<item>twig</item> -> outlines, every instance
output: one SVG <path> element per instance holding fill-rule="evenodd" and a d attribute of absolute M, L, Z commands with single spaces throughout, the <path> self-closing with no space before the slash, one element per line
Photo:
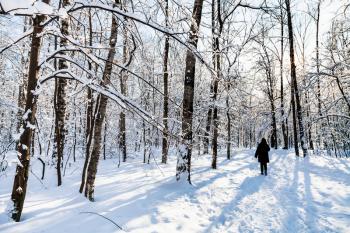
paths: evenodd
<path fill-rule="evenodd" d="M 34 176 L 42 185 L 45 189 L 48 189 L 44 184 L 40 178 L 31 170 L 33 169 L 30 169 L 30 171 Z"/>
<path fill-rule="evenodd" d="M 105 219 L 109 221 L 119 228 L 121 230 L 125 232 L 126 231 L 121 228 L 123 227 L 121 227 L 116 223 L 112 220 L 102 215 L 95 212 L 80 212 L 80 214 L 94 214 L 104 218 Z"/>
<path fill-rule="evenodd" d="M 159 166 L 157 162 L 153 152 L 151 150 L 151 154 L 156 165 L 159 170 L 163 176 L 164 177 L 165 176 L 162 170 Z"/>

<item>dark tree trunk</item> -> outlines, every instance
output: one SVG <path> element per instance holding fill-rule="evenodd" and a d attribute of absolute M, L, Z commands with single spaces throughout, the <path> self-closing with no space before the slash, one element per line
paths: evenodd
<path fill-rule="evenodd" d="M 216 104 L 218 92 L 219 81 L 221 77 L 221 63 L 220 59 L 221 54 L 220 49 L 220 39 L 223 28 L 223 22 L 221 16 L 221 1 L 217 1 L 217 19 L 218 27 L 216 27 L 215 12 L 215 0 L 212 0 L 212 25 L 213 47 L 213 56 L 214 68 L 217 74 L 213 75 L 214 80 L 212 80 L 213 84 L 213 92 L 211 96 L 212 100 L 212 104 L 211 108 L 213 108 L 213 129 L 212 152 L 212 168 L 215 169 L 217 168 L 218 144 L 218 108 Z"/>
<path fill-rule="evenodd" d="M 208 154 L 209 152 L 210 139 L 209 137 L 211 129 L 212 124 L 213 112 L 213 100 L 215 81 L 217 78 L 215 76 L 217 72 L 214 74 L 213 72 L 212 77 L 212 78 L 210 86 L 210 101 L 209 108 L 207 114 L 207 118 L 205 135 L 204 142 L 204 154 Z M 212 56 L 212 61 L 215 72 L 216 70 L 216 46 L 215 35 L 216 37 L 215 29 L 216 25 L 215 18 L 216 13 L 215 10 L 216 9 L 215 0 L 212 0 L 211 5 L 211 17 L 212 45 L 212 51 L 213 49 Z"/>
<path fill-rule="evenodd" d="M 103 159 L 106 160 L 106 145 L 107 129 L 107 117 L 105 117 L 104 129 L 103 144 Z"/>
<path fill-rule="evenodd" d="M 146 134 L 146 126 L 144 120 L 143 123 L 143 144 L 144 144 L 143 148 L 144 146 L 143 150 L 144 148 L 143 153 L 143 163 L 146 163 L 146 155 L 147 149 Z"/>
<path fill-rule="evenodd" d="M 94 125 L 93 104 L 93 96 L 92 91 L 89 87 L 87 90 L 87 103 L 86 120 L 85 141 L 86 142 L 85 149 L 85 159 L 82 173 L 82 177 L 81 184 L 79 190 L 80 194 L 81 193 L 83 192 L 86 181 L 86 174 L 88 165 L 90 158 L 90 150 L 93 134 Z M 93 35 L 92 20 L 91 10 L 89 10 L 89 46 L 92 46 L 92 39 Z M 89 64 L 89 70 L 92 70 L 92 65 L 90 61 Z"/>
<path fill-rule="evenodd" d="M 204 149 L 203 153 L 206 154 L 210 153 L 209 152 L 210 132 L 212 121 L 212 108 L 210 105 L 207 113 L 206 126 L 205 136 L 203 142 L 204 140 Z M 209 92 L 212 93 L 212 90 Z M 211 87 L 213 86 L 212 84 Z"/>
<path fill-rule="evenodd" d="M 63 78 L 59 78 L 56 83 L 57 84 L 56 91 L 57 89 L 56 95 L 57 94 L 55 105 L 55 126 L 54 149 L 54 153 L 57 157 L 57 167 L 56 165 L 57 172 L 58 186 L 62 185 L 62 177 L 61 172 L 62 162 L 64 150 L 64 144 L 66 132 L 65 131 L 65 120 L 66 102 L 65 97 L 66 99 L 66 94 L 65 90 L 67 83 L 67 79 Z M 60 40 L 60 47 L 62 48 L 66 47 L 68 42 L 66 38 L 69 34 L 68 29 L 69 25 L 68 24 L 68 19 L 62 19 L 61 32 L 63 36 Z M 58 64 L 58 70 L 66 70 L 68 67 L 67 63 L 65 59 L 59 59 Z M 63 8 L 69 5 L 69 0 L 62 0 L 62 6 Z M 67 55 L 63 52 L 59 53 L 63 56 Z"/>
<path fill-rule="evenodd" d="M 17 165 L 12 192 L 11 199 L 13 202 L 12 219 L 17 222 L 19 222 L 21 217 L 24 202 L 26 194 L 30 161 L 30 155 L 32 140 L 33 128 L 29 125 L 35 125 L 35 117 L 37 106 L 37 96 L 34 95 L 33 90 L 35 90 L 37 84 L 39 55 L 41 44 L 41 38 L 40 34 L 44 27 L 40 24 L 45 20 L 45 16 L 41 15 L 35 17 L 33 20 L 33 31 L 31 39 L 31 45 L 28 78 L 28 84 L 26 97 L 25 116 L 23 119 L 23 132 L 17 144 L 18 157 L 21 164 Z M 49 0 L 43 0 L 43 2 L 49 4 Z"/>
<path fill-rule="evenodd" d="M 283 77 L 284 79 L 283 70 L 284 48 L 284 17 L 282 4 L 280 8 L 281 16 L 281 48 L 280 67 L 280 90 L 281 106 L 281 124 L 283 140 L 283 149 L 288 149 L 288 138 L 285 121 L 284 102 L 284 90 Z"/>
<path fill-rule="evenodd" d="M 276 115 L 274 99 L 274 87 L 275 89 L 274 82 L 275 84 L 274 79 L 271 68 L 271 64 L 272 64 L 267 51 L 265 47 L 264 46 L 265 55 L 267 59 L 267 63 L 265 68 L 266 70 L 267 82 L 268 88 L 267 86 L 269 101 L 270 101 L 271 111 L 272 134 L 271 139 L 271 147 L 277 149 L 278 145 L 277 144 L 277 130 Z"/>
<path fill-rule="evenodd" d="M 321 0 L 319 0 L 317 7 L 316 26 L 316 64 L 317 82 L 317 98 L 318 108 L 318 112 L 320 116 L 322 115 L 321 100 L 320 81 L 319 75 L 320 71 L 319 51 L 319 26 L 320 14 L 320 10 Z"/>
<path fill-rule="evenodd" d="M 278 148 L 277 137 L 277 129 L 275 107 L 273 99 L 271 102 L 272 118 L 272 124 L 273 130 L 272 139 L 273 145 L 270 147 L 274 147 L 276 149 Z"/>
<path fill-rule="evenodd" d="M 192 138 L 193 134 L 192 129 L 193 108 L 194 92 L 195 69 L 196 61 L 195 56 L 192 51 L 193 50 L 188 49 L 186 55 L 185 79 L 184 84 L 183 106 L 182 125 L 182 139 L 179 151 L 180 152 L 177 160 L 176 175 L 176 179 L 179 180 L 182 174 L 187 173 L 187 179 L 190 184 L 191 182 L 190 174 L 191 168 L 191 156 L 193 143 Z M 188 42 L 195 48 L 197 47 L 198 39 L 198 33 L 201 20 L 202 10 L 203 4 L 203 0 L 195 0 L 194 5 L 191 24 Z"/>
<path fill-rule="evenodd" d="M 102 136 L 102 129 L 105 117 L 108 98 L 104 95 L 100 95 L 99 101 L 96 106 L 97 112 L 95 121 L 94 132 L 94 138 L 91 156 L 87 172 L 87 177 L 85 189 L 85 196 L 87 196 L 90 201 L 94 201 L 94 184 L 97 172 L 97 168 L 100 155 Z M 117 29 L 118 27 L 117 22 L 117 18 L 112 15 L 111 32 L 109 43 L 109 50 L 108 55 L 103 74 L 102 80 L 104 85 L 108 85 L 110 82 L 112 67 L 113 60 L 116 52 L 115 50 L 117 38 Z M 120 3 L 116 1 L 116 4 Z"/>
<path fill-rule="evenodd" d="M 126 117 L 124 112 L 123 111 L 120 113 L 119 126 L 119 148 L 122 154 L 122 161 L 126 163 L 127 156 L 126 135 Z M 127 20 L 124 21 L 123 34 L 124 39 L 123 44 L 123 63 L 126 65 L 129 54 L 127 29 L 126 28 Z M 121 94 L 126 97 L 127 91 L 126 81 L 127 79 L 127 72 L 123 69 L 120 76 L 120 84 Z"/>
<path fill-rule="evenodd" d="M 320 10 L 321 0 L 319 0 L 317 7 L 316 24 L 316 64 L 317 84 L 317 97 L 318 115 L 321 116 L 322 116 L 321 97 L 320 82 L 319 72 L 320 74 L 320 69 L 319 50 L 319 26 L 320 14 Z M 317 133 L 317 147 L 320 148 L 321 148 L 321 140 L 320 133 Z M 317 131 L 320 130 L 320 127 L 316 125 L 316 129 Z"/>
<path fill-rule="evenodd" d="M 166 36 L 165 41 L 164 53 L 163 68 L 163 90 L 164 94 L 163 101 L 163 121 L 164 127 L 162 143 L 162 163 L 167 163 L 168 151 L 168 146 L 169 148 L 168 141 L 169 140 L 168 133 L 169 129 L 168 128 L 168 98 L 168 67 L 169 47 L 169 36 Z M 166 27 L 168 27 L 169 8 L 168 4 L 168 0 L 165 0 L 166 5 L 165 8 L 165 17 Z"/>
<path fill-rule="evenodd" d="M 266 85 L 267 95 L 270 103 L 271 111 L 271 124 L 272 128 L 271 143 L 271 147 L 277 149 L 278 146 L 277 141 L 277 126 L 276 117 L 275 96 L 274 92 L 275 88 L 275 78 L 272 69 L 272 62 L 264 41 L 264 36 L 261 43 L 262 48 L 264 52 L 261 56 L 261 59 L 263 67 L 265 71 L 266 79 Z"/>
<path fill-rule="evenodd" d="M 229 101 L 230 83 L 228 83 L 227 86 L 226 107 L 228 109 L 226 110 L 227 122 L 227 159 L 231 159 L 231 126 L 231 118 L 229 108 L 230 110 Z"/>
<path fill-rule="evenodd" d="M 305 135 L 303 121 L 302 116 L 302 112 L 299 95 L 297 80 L 296 75 L 296 68 L 294 54 L 294 43 L 293 32 L 292 19 L 290 5 L 290 0 L 285 0 L 287 12 L 288 24 L 290 54 L 291 72 L 291 78 L 292 88 L 294 93 L 296 109 L 294 108 L 296 110 L 296 114 L 298 119 L 299 133 L 301 146 L 303 151 L 303 157 L 307 156 L 307 146 L 305 140 Z M 297 145 L 296 146 L 296 150 L 297 150 Z M 296 124 L 296 122 L 293 123 Z M 297 152 L 296 153 L 298 156 Z"/>
<path fill-rule="evenodd" d="M 16 131 L 18 134 L 21 127 L 22 119 L 22 117 L 24 113 L 22 109 L 24 109 L 25 108 L 26 98 L 25 92 L 27 88 L 28 76 L 27 70 L 28 68 L 28 63 L 25 59 L 24 55 L 22 55 L 21 60 L 21 64 L 23 69 L 24 69 L 23 73 L 23 77 L 20 81 L 18 92 L 18 98 L 17 102 L 19 110 L 18 108 L 17 113 L 17 120 Z M 23 32 L 26 32 L 27 30 L 28 23 L 29 19 L 28 17 L 25 17 L 24 22 L 24 28 Z"/>

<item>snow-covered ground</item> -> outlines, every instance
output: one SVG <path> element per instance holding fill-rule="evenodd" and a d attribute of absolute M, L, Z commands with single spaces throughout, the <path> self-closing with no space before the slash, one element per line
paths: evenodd
<path fill-rule="evenodd" d="M 217 170 L 210 169 L 210 156 L 194 156 L 192 180 L 194 185 L 190 186 L 184 182 L 179 183 L 175 182 L 175 159 L 171 158 L 168 165 L 156 165 L 153 160 L 151 165 L 144 164 L 138 159 L 131 159 L 117 168 L 117 161 L 111 159 L 100 162 L 96 186 L 96 202 L 92 203 L 79 194 L 81 163 L 77 163 L 66 170 L 63 187 L 55 187 L 56 179 L 53 167 L 48 169 L 47 176 L 42 185 L 31 173 L 28 191 L 21 222 L 16 224 L 10 220 L 6 212 L 6 207 L 9 203 L 14 171 L 8 171 L 7 177 L 0 177 L 0 233 L 41 232 L 85 232 L 123 232 L 108 220 L 91 212 L 97 213 L 113 221 L 122 227 L 125 232 L 192 232 L 341 232 L 350 232 L 350 160 L 311 156 L 304 159 L 295 157 L 292 152 L 277 150 L 270 153 L 271 163 L 269 164 L 267 177 L 260 175 L 258 164 L 254 158 L 252 149 L 235 151 L 231 161 L 224 160 L 224 155 L 220 157 Z M 40 163 L 33 160 L 33 172 L 40 176 Z"/>

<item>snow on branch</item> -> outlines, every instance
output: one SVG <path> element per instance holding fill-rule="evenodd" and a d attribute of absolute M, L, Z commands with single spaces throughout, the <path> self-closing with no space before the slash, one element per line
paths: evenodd
<path fill-rule="evenodd" d="M 53 73 L 48 76 L 38 79 L 38 87 L 40 90 L 40 86 L 47 81 L 53 78 L 63 78 L 75 80 L 81 83 L 95 91 L 99 93 L 104 95 L 115 102 L 121 107 L 126 110 L 132 111 L 138 115 L 147 122 L 155 126 L 160 130 L 163 131 L 165 125 L 158 123 L 156 119 L 149 113 L 143 109 L 136 103 L 118 92 L 108 85 L 98 84 L 91 79 L 80 76 L 80 77 L 74 74 L 68 69 L 62 69 Z"/>
<path fill-rule="evenodd" d="M 51 16 L 47 21 L 43 23 L 44 27 L 61 17 L 66 18 L 69 14 L 85 9 L 98 9 L 111 12 L 111 13 L 128 18 L 134 21 L 142 24 L 162 33 L 168 35 L 176 41 L 184 46 L 194 54 L 197 59 L 208 68 L 211 73 L 215 73 L 211 66 L 206 62 L 198 50 L 191 44 L 186 41 L 182 40 L 178 35 L 184 33 L 178 33 L 173 31 L 168 28 L 162 26 L 152 22 L 148 19 L 144 19 L 140 17 L 133 13 L 126 12 L 116 7 L 110 6 L 105 4 L 97 3 L 91 3 L 87 4 L 82 1 L 76 1 L 69 7 L 65 9 L 61 8 L 60 10 L 55 9 L 49 5 L 45 3 L 40 1 L 26 0 L 0 0 L 1 7 L 0 8 L 0 14 L 7 14 L 23 16 L 47 15 Z"/>
<path fill-rule="evenodd" d="M 67 11 L 68 14 L 79 10 L 93 8 L 111 12 L 118 15 L 128 18 L 136 22 L 140 23 L 164 34 L 168 35 L 176 41 L 183 45 L 184 46 L 189 50 L 198 58 L 200 62 L 207 66 L 207 67 L 210 71 L 214 73 L 213 69 L 211 67 L 204 59 L 195 47 L 191 44 L 186 41 L 184 41 L 177 35 L 180 33 L 177 33 L 171 30 L 170 29 L 154 23 L 149 20 L 140 18 L 140 17 L 133 13 L 126 12 L 118 8 L 117 8 L 103 4 L 95 3 L 97 4 L 85 4 L 84 2 L 80 1 L 76 1 L 73 6 L 69 9 Z"/>
<path fill-rule="evenodd" d="M 29 36 L 33 33 L 33 29 L 31 29 L 25 32 L 20 36 L 13 41 L 13 42 L 2 48 L 0 48 L 0 54 L 4 52 L 6 50 L 10 48 L 17 43 Z"/>
<path fill-rule="evenodd" d="M 88 49 L 75 47 L 73 46 L 69 46 L 71 47 L 61 47 L 54 51 L 46 57 L 43 61 L 39 62 L 39 67 L 43 67 L 45 65 L 51 60 L 57 58 L 63 59 L 75 65 L 83 71 L 85 72 L 91 77 L 95 76 L 92 72 L 84 67 L 76 61 L 70 57 L 66 55 L 62 55 L 64 51 L 65 52 L 76 52 L 81 53 L 87 57 L 90 61 L 94 63 L 99 67 L 103 67 L 105 63 L 106 62 L 110 62 L 105 59 L 99 56 L 97 56 L 92 53 Z M 115 62 L 111 62 L 111 64 L 119 68 L 135 77 L 145 83 L 161 95 L 165 94 L 154 85 L 150 82 L 136 73 L 130 70 L 127 66 L 119 64 Z M 175 100 L 169 98 L 169 101 L 177 107 L 181 109 L 182 107 L 178 104 L 177 104 Z M 55 72 L 57 72 L 52 68 L 51 70 Z M 49 76 L 53 76 L 56 74 L 53 74 Z M 71 79 L 73 79 L 70 77 L 65 77 Z M 90 80 L 90 82 L 92 81 L 94 80 Z"/>
<path fill-rule="evenodd" d="M 0 0 L 0 14 L 22 15 L 55 15 L 59 12 L 55 12 L 55 10 L 49 5 L 41 1 L 29 0 Z"/>

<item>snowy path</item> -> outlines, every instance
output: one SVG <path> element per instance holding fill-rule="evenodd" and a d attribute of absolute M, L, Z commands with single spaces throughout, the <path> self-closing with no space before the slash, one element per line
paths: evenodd
<path fill-rule="evenodd" d="M 210 156 L 199 157 L 193 156 L 193 178 L 194 187 L 174 181 L 175 160 L 171 159 L 169 165 L 160 165 L 162 171 L 155 165 L 145 165 L 135 160 L 123 165 L 118 169 L 114 160 L 101 161 L 98 172 L 95 203 L 90 203 L 77 192 L 80 178 L 80 164 L 67 169 L 63 187 L 56 188 L 54 169 L 49 170 L 48 179 L 44 181 L 45 189 L 31 174 L 29 190 L 24 209 L 23 220 L 20 224 L 9 221 L 5 211 L 10 195 L 13 171 L 8 171 L 8 177 L 0 177 L 0 232 L 18 233 L 27 232 L 122 232 L 104 218 L 85 212 L 96 212 L 115 221 L 127 232 L 249 232 L 349 232 L 350 226 L 350 160 L 319 157 L 311 157 L 304 159 L 298 159 L 291 153 L 280 150 L 272 151 L 267 177 L 260 175 L 258 164 L 253 158 L 253 150 L 236 151 L 231 161 L 219 158 L 218 170 L 210 170 Z M 40 173 L 40 163 L 36 163 L 33 170 Z"/>

